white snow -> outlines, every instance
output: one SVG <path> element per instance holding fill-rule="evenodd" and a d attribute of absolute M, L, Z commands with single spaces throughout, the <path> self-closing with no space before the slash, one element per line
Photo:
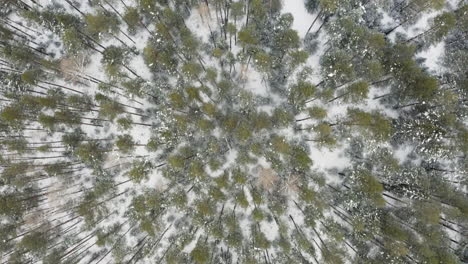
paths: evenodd
<path fill-rule="evenodd" d="M 308 29 L 312 23 L 315 18 L 316 14 L 312 15 L 313 14 L 308 13 L 304 5 L 305 4 L 304 0 L 283 0 L 283 6 L 282 13 L 291 13 L 294 17 L 292 28 L 296 30 L 301 38 L 302 39 L 304 38 Z M 314 27 L 320 25 L 320 23 L 316 23 L 319 25 L 314 25 Z"/>
<path fill-rule="evenodd" d="M 310 157 L 313 161 L 312 171 L 325 174 L 327 183 L 340 183 L 341 179 L 335 173 L 350 167 L 351 161 L 345 154 L 349 139 L 344 139 L 333 149 L 319 148 L 312 141 L 307 144 L 310 150 Z M 116 192 L 121 192 L 129 188 L 134 192 L 120 202 L 116 201 L 109 203 L 111 208 L 117 211 L 115 217 L 105 220 L 104 225 L 109 225 L 118 221 L 124 223 L 126 210 L 130 206 L 131 198 L 150 188 L 165 192 L 169 184 L 168 180 L 164 178 L 159 170 L 152 170 L 148 180 L 138 184 L 131 182 L 119 186 Z M 327 104 L 318 100 L 310 103 L 306 106 L 321 106 L 327 108 L 328 116 L 326 120 L 336 122 L 346 116 L 346 111 L 350 106 L 368 110 L 378 110 L 391 118 L 398 118 L 398 112 L 383 106 L 379 101 L 371 98 L 386 93 L 387 88 L 378 88 L 372 87 L 369 94 L 369 99 L 359 104 L 344 103 L 339 100 Z M 284 101 L 285 99 L 271 93 L 263 75 L 256 69 L 252 60 L 249 65 L 242 65 L 246 71 L 242 75 L 241 65 L 236 65 L 239 77 L 243 78 L 245 84 L 238 82 L 244 89 L 256 95 L 273 98 L 275 106 Z M 86 135 L 104 138 L 129 133 L 140 144 L 146 144 L 154 133 L 149 127 L 134 125 L 130 131 L 120 131 L 108 121 L 104 128 L 97 130 L 91 126 L 81 126 Z M 302 40 L 306 33 L 317 14 L 309 14 L 304 6 L 304 0 L 284 0 L 282 13 L 291 13 L 294 17 L 292 28 L 297 31 Z M 210 34 L 210 26 L 213 31 L 219 27 L 214 16 L 201 16 L 197 10 L 193 10 L 192 14 L 185 22 L 201 42 L 209 42 Z M 320 57 L 327 48 L 326 41 L 328 36 L 322 31 L 316 52 L 310 56 L 304 66 L 310 67 L 314 71 L 307 79 L 316 85 L 321 81 Z M 426 59 L 424 64 L 433 75 L 443 72 L 439 62 L 445 48 L 443 43 L 438 43 L 416 55 Z M 121 154 L 115 148 L 108 156 L 104 166 L 123 169 L 114 175 L 116 182 L 122 182 L 128 179 L 124 171 L 135 157 Z M 426 30 L 429 26 L 430 20 L 441 11 L 424 13 L 410 28 L 402 26 L 389 36 L 393 41 L 397 32 L 404 33 L 410 38 Z M 252 221 L 248 216 L 255 207 L 249 188 L 243 187 L 249 204 L 248 208 L 242 210 L 237 206 L 236 214 L 240 217 L 241 228 L 244 236 L 250 237 Z M 93 53 L 90 61 L 83 73 L 106 82 L 110 81 L 103 70 L 100 54 Z M 144 62 L 142 55 L 133 57 L 127 65 L 147 81 L 152 79 L 151 71 Z M 237 149 L 230 149 L 225 155 L 226 161 L 218 171 L 206 170 L 210 177 L 218 177 L 227 169 L 235 166 L 238 153 Z M 135 113 L 133 107 L 144 109 L 151 107 L 151 103 L 141 99 L 139 104 L 129 96 L 118 96 L 119 103 L 130 105 L 126 109 Z M 278 227 L 275 222 L 262 221 L 259 225 L 268 240 L 272 241 L 278 237 Z M 84 169 L 80 171 L 83 180 L 66 192 L 58 194 L 65 196 L 69 193 L 92 186 L 92 180 L 87 182 L 92 170 Z M 288 213 L 292 216 L 298 225 L 302 225 L 305 217 L 292 201 L 297 195 L 290 192 Z M 88 82 L 86 86 L 80 86 L 59 80 L 53 82 L 93 95 L 97 92 L 96 85 Z M 408 156 L 413 152 L 414 146 L 408 145 L 393 150 L 394 157 L 402 164 L 408 160 Z M 150 37 L 147 31 L 141 31 L 132 37 L 136 42 L 134 46 L 141 52 Z M 138 146 L 132 155 L 152 161 L 159 153 L 149 153 L 144 146 Z M 296 140 L 304 136 L 311 138 L 313 135 L 297 134 L 290 128 L 276 132 L 290 140 Z M 182 250 L 188 254 L 194 248 L 198 237 L 203 237 L 206 231 L 202 228 L 195 233 L 194 240 Z M 62 4 L 70 13 L 79 14 L 67 4 L 56 0 L 35 0 L 44 6 L 53 2 Z M 206 67 L 219 68 L 218 62 L 206 54 L 201 54 Z M 388 14 L 381 10 L 383 17 L 382 24 L 386 29 L 396 23 Z M 67 199 L 53 199 L 41 206 L 62 207 Z M 41 182 L 39 186 L 51 186 L 50 189 L 61 188 L 61 184 L 46 180 Z M 56 47 L 50 44 L 47 50 L 63 56 L 63 45 Z M 104 46 L 114 45 L 121 46 L 117 40 L 110 38 L 103 42 Z M 39 138 L 45 134 L 32 131 L 26 134 L 40 142 Z M 136 244 L 137 238 L 129 234 L 125 237 L 131 245 Z M 301 67 L 289 77 L 289 84 L 297 81 L 296 73 L 302 69 Z M 92 12 L 92 8 L 84 2 L 80 8 L 84 12 Z M 308 120 L 301 123 L 303 127 L 316 124 L 317 120 Z M 218 138 L 225 136 L 218 128 L 211 134 Z M 196 199 L 194 192 L 188 192 L 189 205 Z M 263 157 L 258 164 L 266 168 L 271 166 Z M 225 210 L 234 208 L 234 203 L 231 199 L 226 204 Z M 171 227 L 165 237 L 181 231 Z M 54 137 L 50 137 L 46 140 L 60 140 L 61 133 L 57 133 Z M 43 42 L 49 39 L 45 33 L 36 41 Z M 272 106 L 262 106 L 261 110 L 271 113 Z M 134 45 L 121 34 L 118 36 L 130 46 Z M 98 113 L 88 113 L 86 118 L 96 118 Z M 232 50 L 234 54 L 241 52 L 240 48 L 233 46 Z M 298 115 L 295 119 L 307 117 L 305 111 Z M 118 10 L 125 10 L 116 0 L 115 5 Z M 457 0 L 449 0 L 451 7 L 456 6 Z M 180 212 L 174 211 L 169 213 L 182 218 Z M 284 216 L 280 219 L 288 224 L 291 220 Z M 175 86 L 177 79 L 172 77 L 169 81 Z M 380 145 L 368 147 L 373 150 L 379 146 L 390 147 L 384 144 Z M 140 117 L 133 116 L 133 122 L 140 122 Z M 50 153 L 41 153 L 37 157 L 52 155 Z M 60 39 L 55 36 L 51 40 L 60 42 Z M 268 212 L 268 208 L 260 206 L 263 211 Z M 161 240 L 163 245 L 167 245 L 167 240 Z M 110 254 L 105 260 L 111 261 Z M 91 245 L 94 240 L 90 240 L 87 245 Z M 125 224 L 122 230 L 128 229 Z M 204 100 L 209 100 L 204 94 Z M 320 26 L 320 21 L 315 26 Z M 327 77 L 333 77 L 332 73 Z M 125 93 L 119 89 L 119 93 Z M 73 222 L 65 227 L 71 226 Z"/>

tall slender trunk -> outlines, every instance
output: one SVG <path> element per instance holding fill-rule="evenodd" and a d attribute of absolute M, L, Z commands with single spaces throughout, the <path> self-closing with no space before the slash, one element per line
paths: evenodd
<path fill-rule="evenodd" d="M 333 16 L 331 15 L 329 15 L 325 17 L 323 22 L 319 28 L 315 33 L 315 34 L 319 34 L 324 25 L 328 23 L 329 19 Z"/>
<path fill-rule="evenodd" d="M 424 31 L 421 33 L 420 33 L 413 37 L 405 41 L 404 43 L 412 42 L 414 40 L 422 36 L 423 36 L 437 28 L 437 26 L 434 26 L 428 29 L 429 30 Z"/>
<path fill-rule="evenodd" d="M 106 4 L 110 6 L 113 11 L 130 27 L 129 23 L 128 23 L 116 8 L 106 0 L 103 0 Z M 121 30 L 119 29 L 120 32 L 124 35 L 131 41 L 135 44 L 136 44 L 136 42 Z"/>
<path fill-rule="evenodd" d="M 98 264 L 110 253 L 111 253 L 118 244 L 122 238 L 124 238 L 127 234 L 127 233 L 131 231 L 137 223 L 134 223 L 133 225 L 128 228 L 129 229 L 117 238 L 117 239 L 109 250 L 94 264 Z M 90 264 L 91 262 L 87 263 Z"/>
<path fill-rule="evenodd" d="M 246 16 L 246 25 L 244 26 L 248 26 L 249 21 L 250 9 L 250 0 L 246 0 L 247 2 L 247 8 L 246 13 L 247 11 Z"/>
<path fill-rule="evenodd" d="M 321 9 L 317 15 L 308 29 L 306 33 L 306 35 L 308 34 L 318 19 L 321 15 L 322 14 L 322 10 Z"/>
<path fill-rule="evenodd" d="M 66 2 L 74 9 L 84 17 L 86 17 L 86 15 L 81 11 L 72 3 L 68 0 L 63 0 Z"/>
<path fill-rule="evenodd" d="M 403 25 L 410 20 L 408 19 L 410 18 L 408 18 L 404 20 L 397 25 L 392 28 L 388 30 L 383 32 L 386 36 L 387 36 L 397 29 L 398 28 Z"/>
<path fill-rule="evenodd" d="M 338 96 L 337 96 L 334 98 L 328 101 L 328 103 L 330 103 L 336 100 L 348 95 L 349 94 L 350 94 L 349 90 L 348 92 L 346 92 Z"/>

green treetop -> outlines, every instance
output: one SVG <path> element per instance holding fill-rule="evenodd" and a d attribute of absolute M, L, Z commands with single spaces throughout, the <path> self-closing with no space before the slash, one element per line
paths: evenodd
<path fill-rule="evenodd" d="M 359 127 L 361 131 L 365 131 L 371 134 L 375 140 L 382 141 L 387 140 L 392 134 L 392 125 L 389 119 L 380 113 L 375 111 L 370 113 L 358 109 L 352 108 L 348 108 L 348 114 L 347 119 L 342 124 L 349 126 Z"/>
<path fill-rule="evenodd" d="M 123 134 L 125 135 L 119 135 L 116 140 L 115 142 L 115 146 L 123 153 L 127 154 L 132 152 L 134 149 L 136 144 L 131 135 L 127 134 Z"/>
<path fill-rule="evenodd" d="M 152 164 L 151 162 L 144 160 L 140 160 L 142 161 L 134 161 L 131 168 L 128 173 L 129 178 L 133 181 L 138 183 L 148 178 L 149 173 L 151 172 Z"/>
<path fill-rule="evenodd" d="M 86 27 L 87 31 L 94 35 L 99 36 L 99 33 L 117 33 L 119 29 L 120 21 L 117 16 L 110 13 L 104 12 L 100 12 L 92 16 L 91 14 L 85 16 Z"/>

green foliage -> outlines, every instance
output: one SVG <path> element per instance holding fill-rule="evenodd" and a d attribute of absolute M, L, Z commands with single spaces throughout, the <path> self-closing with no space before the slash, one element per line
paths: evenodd
<path fill-rule="evenodd" d="M 321 58 L 321 64 L 323 71 L 323 75 L 332 82 L 336 84 L 340 84 L 348 82 L 354 79 L 356 74 L 353 65 L 351 61 L 353 57 L 348 53 L 339 49 L 338 51 L 331 52 Z"/>
<path fill-rule="evenodd" d="M 171 197 L 171 199 L 175 205 L 177 207 L 181 209 L 185 208 L 187 206 L 188 200 L 187 196 L 184 190 L 180 190 L 180 191 L 174 193 Z"/>
<path fill-rule="evenodd" d="M 206 218 L 214 215 L 216 211 L 215 212 L 215 207 L 213 203 L 211 201 L 205 200 L 201 200 L 197 202 L 196 203 L 196 208 L 197 212 L 201 217 Z"/>
<path fill-rule="evenodd" d="M 217 110 L 215 105 L 211 103 L 204 103 L 201 108 L 203 112 L 212 117 L 216 115 Z"/>
<path fill-rule="evenodd" d="M 316 199 L 317 194 L 313 189 L 303 186 L 300 190 L 299 195 L 302 200 L 307 203 L 313 203 Z"/>
<path fill-rule="evenodd" d="M 352 176 L 356 181 L 357 186 L 359 191 L 371 201 L 374 205 L 378 207 L 382 207 L 385 205 L 385 201 L 382 195 L 383 190 L 383 185 L 374 177 L 370 171 L 363 169 L 359 169 L 354 171 Z"/>
<path fill-rule="evenodd" d="M 190 62 L 186 63 L 182 66 L 182 72 L 189 78 L 195 79 L 199 76 L 202 71 L 202 67 L 197 63 Z"/>
<path fill-rule="evenodd" d="M 133 181 L 137 183 L 142 182 L 140 181 L 144 180 L 148 179 L 148 176 L 151 171 L 152 165 L 152 163 L 146 160 L 140 160 L 142 161 L 135 160 L 137 161 L 134 161 L 131 168 L 128 173 L 129 178 Z"/>
<path fill-rule="evenodd" d="M 84 112 L 89 111 L 90 111 L 93 104 L 92 98 L 88 95 L 70 95 L 66 97 L 66 103 L 71 106 L 77 108 L 78 108 Z M 40 97 L 39 102 L 42 106 L 50 108 L 55 108 L 61 99 L 63 95 L 62 93 L 58 93 L 56 94 L 52 94 L 45 98 Z"/>
<path fill-rule="evenodd" d="M 44 169 L 47 173 L 48 174 L 52 176 L 65 175 L 66 173 L 67 165 L 62 163 L 55 163 L 45 167 Z"/>
<path fill-rule="evenodd" d="M 291 151 L 291 147 L 288 143 L 284 137 L 273 135 L 271 139 L 271 145 L 272 147 L 275 151 L 285 155 L 289 154 Z"/>
<path fill-rule="evenodd" d="M 200 45 L 199 41 L 196 38 L 188 28 L 182 28 L 179 33 L 180 33 L 182 42 L 184 47 L 184 51 L 185 51 L 190 54 L 195 54 L 193 55 L 198 56 L 198 49 Z"/>
<path fill-rule="evenodd" d="M 234 182 L 234 183 L 239 184 L 246 184 L 248 179 L 246 173 L 239 169 L 237 169 L 232 172 L 232 178 Z"/>
<path fill-rule="evenodd" d="M 283 52 L 287 51 L 291 49 L 298 49 L 300 44 L 299 37 L 296 30 L 291 29 L 287 29 L 283 31 L 276 35 L 275 40 L 276 48 L 283 51 Z"/>
<path fill-rule="evenodd" d="M 12 61 L 16 63 L 22 63 L 27 64 L 32 60 L 37 59 L 37 56 L 28 49 L 24 47 L 20 46 L 13 46 L 6 44 L 4 46 L 3 44 L 1 49 L 4 56 L 5 56 Z"/>
<path fill-rule="evenodd" d="M 255 221 L 259 222 L 265 219 L 265 216 L 262 210 L 258 208 L 255 208 L 252 212 L 252 217 Z"/>
<path fill-rule="evenodd" d="M 110 120 L 114 120 L 117 116 L 117 115 L 122 114 L 125 110 L 124 111 L 124 106 L 113 100 L 106 100 L 100 103 L 99 115 L 104 118 L 106 118 Z"/>
<path fill-rule="evenodd" d="M 216 201 L 224 200 L 226 197 L 225 195 L 219 188 L 215 187 L 211 187 L 209 191 L 209 195 Z"/>
<path fill-rule="evenodd" d="M 346 122 L 344 122 L 345 125 L 358 127 L 362 131 L 368 132 L 375 140 L 382 141 L 387 140 L 392 134 L 392 126 L 390 121 L 385 117 L 381 114 L 377 112 L 368 113 L 364 111 L 358 109 L 350 108 L 348 111 L 348 117 Z"/>
<path fill-rule="evenodd" d="M 364 70 L 365 68 L 364 76 L 369 80 L 375 81 L 380 79 L 384 74 L 384 68 L 381 62 L 377 60 L 367 60 L 364 64 Z"/>
<path fill-rule="evenodd" d="M 188 97 L 189 100 L 193 101 L 195 100 L 199 102 L 203 102 L 202 101 L 200 94 L 200 89 L 192 86 L 188 87 L 187 86 L 186 90 Z"/>
<path fill-rule="evenodd" d="M 348 102 L 355 103 L 359 102 L 367 98 L 369 90 L 369 86 L 367 82 L 363 81 L 359 81 L 350 85 L 346 88 L 346 92 L 344 97 L 344 101 Z"/>
<path fill-rule="evenodd" d="M 298 106 L 298 107 L 304 105 L 307 100 L 310 100 L 314 96 L 316 91 L 316 87 L 312 84 L 308 82 L 303 81 L 299 81 L 296 85 L 294 85 L 290 88 L 290 92 L 289 99 L 291 103 Z"/>
<path fill-rule="evenodd" d="M 109 46 L 104 50 L 102 59 L 102 63 L 105 64 L 106 68 L 106 72 L 109 76 L 114 77 L 118 76 L 120 73 L 120 68 L 125 62 L 126 64 L 126 53 L 125 49 L 120 47 L 114 46 Z"/>
<path fill-rule="evenodd" d="M 247 122 L 240 122 L 237 126 L 235 130 L 235 134 L 234 135 L 239 141 L 243 142 L 249 139 L 252 135 L 252 129 Z"/>
<path fill-rule="evenodd" d="M 249 203 L 246 196 L 244 190 L 240 191 L 236 194 L 236 202 L 243 208 L 247 208 L 249 205 Z"/>
<path fill-rule="evenodd" d="M 333 13 L 338 9 L 340 0 L 319 0 L 319 4 L 320 4 L 322 10 L 327 13 Z"/>
<path fill-rule="evenodd" d="M 1 25 L 0 26 L 0 37 L 3 39 L 8 39 L 12 38 L 13 32 L 7 28 Z"/>
<path fill-rule="evenodd" d="M 261 72 L 268 73 L 272 64 L 272 60 L 273 60 L 269 54 L 265 52 L 261 51 L 257 52 L 256 52 L 253 58 L 254 58 L 254 62 L 258 68 Z"/>
<path fill-rule="evenodd" d="M 208 133 L 214 129 L 215 129 L 215 126 L 213 122 L 209 120 L 205 119 L 200 119 L 197 123 L 198 127 L 203 131 L 207 133 Z"/>
<path fill-rule="evenodd" d="M 5 122 L 9 124 L 12 127 L 17 127 L 21 126 L 23 122 L 27 119 L 27 115 L 24 112 L 21 106 L 16 104 L 12 104 L 5 107 L 1 110 L 0 115 L 0 119 Z"/>
<path fill-rule="evenodd" d="M 146 12 L 150 13 L 156 11 L 157 9 L 157 1 L 149 0 L 138 0 L 137 3 L 138 3 L 138 7 Z"/>
<path fill-rule="evenodd" d="M 54 114 L 54 119 L 59 122 L 65 124 L 69 126 L 74 125 L 80 124 L 81 120 L 81 119 L 78 113 L 67 109 L 68 110 L 64 110 L 56 111 Z"/>
<path fill-rule="evenodd" d="M 0 252 L 7 263 L 72 263 L 84 259 L 117 263 L 147 261 L 166 263 L 301 263 L 309 261 L 320 263 L 459 263 L 463 256 L 463 233 L 468 215 L 468 200 L 463 192 L 468 135 L 466 127 L 466 40 L 468 7 L 461 3 L 448 5 L 442 0 L 369 1 L 307 0 L 304 7 L 317 19 L 303 40 L 292 27 L 304 22 L 281 8 L 290 1 L 272 0 L 225 1 L 139 0 L 132 4 L 113 0 L 90 0 L 89 5 L 72 0 L 62 5 L 41 7 L 34 1 L 11 1 L 0 4 L 0 12 L 5 18 L 0 28 L 2 58 L 0 124 L 0 216 Z M 444 40 L 439 74 L 423 60 L 429 56 L 423 49 Z M 422 14 L 443 9 L 416 36 L 406 36 Z M 87 242 L 104 248 L 72 247 L 82 240 L 80 232 L 93 239 Z M 385 30 L 382 11 L 394 20 L 395 29 Z M 48 209 L 67 217 L 52 224 Z M 278 228 L 278 236 L 271 241 L 266 236 L 269 227 Z"/>
<path fill-rule="evenodd" d="M 393 239 L 397 241 L 406 241 L 409 239 L 409 235 L 407 231 L 399 224 L 397 223 L 396 219 L 392 218 L 394 217 L 386 213 L 381 219 L 382 223 L 381 224 L 381 229 L 383 233 L 387 236 L 389 236 Z"/>
<path fill-rule="evenodd" d="M 70 147 L 70 148 L 74 148 L 78 147 L 81 141 L 84 140 L 84 137 L 81 130 L 79 129 L 75 129 L 74 131 L 63 135 L 61 139 L 62 139 L 64 145 Z"/>
<path fill-rule="evenodd" d="M 75 27 L 68 27 L 63 30 L 62 36 L 62 40 L 67 52 L 70 54 L 78 54 L 78 53 L 86 48 L 86 43 L 83 39 L 83 36 L 79 33 Z"/>
<path fill-rule="evenodd" d="M 185 159 L 183 157 L 176 155 L 169 157 L 167 160 L 170 166 L 176 169 L 180 169 L 185 167 Z"/>
<path fill-rule="evenodd" d="M 254 232 L 254 236 L 253 239 L 256 246 L 262 249 L 267 249 L 269 248 L 271 244 L 266 237 L 264 233 L 259 230 L 257 230 Z"/>
<path fill-rule="evenodd" d="M 160 47 L 160 43 L 156 44 L 151 41 L 148 41 L 146 46 L 143 50 L 143 56 L 145 63 L 148 67 L 154 71 L 159 71 L 162 69 L 169 72 L 174 73 L 176 70 L 176 66 L 178 65 L 178 61 L 175 57 L 175 52 L 176 52 L 173 48 L 169 47 Z"/>
<path fill-rule="evenodd" d="M 102 162 L 104 159 L 104 150 L 98 141 L 91 141 L 89 142 L 80 144 L 76 152 L 77 156 L 85 163 L 90 164 L 96 164 Z"/>
<path fill-rule="evenodd" d="M 130 7 L 128 8 L 127 8 L 123 16 L 124 21 L 127 23 L 128 29 L 130 33 L 136 33 L 136 32 L 139 28 L 141 26 L 140 23 L 141 20 L 140 15 L 137 8 Z"/>
<path fill-rule="evenodd" d="M 327 110 L 321 107 L 315 106 L 308 109 L 309 116 L 315 119 L 322 119 L 326 118 L 327 114 Z"/>
<path fill-rule="evenodd" d="M 170 94 L 169 97 L 171 104 L 173 107 L 181 109 L 185 107 L 186 104 L 184 98 L 181 94 L 177 92 L 174 92 Z"/>
<path fill-rule="evenodd" d="M 2 171 L 1 176 L 2 179 L 5 183 L 20 187 L 25 185 L 27 183 L 21 180 L 21 178 L 23 178 L 27 172 L 29 168 L 28 163 L 24 162 L 19 162 L 19 163 L 11 165 L 12 166 L 7 167 Z"/>
<path fill-rule="evenodd" d="M 128 117 L 122 117 L 118 119 L 116 121 L 119 127 L 123 130 L 127 130 L 131 129 L 132 125 L 132 119 Z"/>
<path fill-rule="evenodd" d="M 456 19 L 455 14 L 454 14 L 450 12 L 445 12 L 435 17 L 433 21 L 433 27 L 430 29 L 435 29 L 433 33 L 434 37 L 434 41 L 439 41 L 448 34 L 449 31 L 453 29 L 456 24 Z"/>
<path fill-rule="evenodd" d="M 300 65 L 305 63 L 307 60 L 309 56 L 309 54 L 305 51 L 301 50 L 297 50 L 289 53 L 289 55 L 291 58 L 290 65 L 293 69 Z"/>
<path fill-rule="evenodd" d="M 256 37 L 255 33 L 252 28 L 248 27 L 243 27 L 238 33 L 238 39 L 242 46 L 245 47 L 256 45 L 258 43 L 258 39 Z"/>
<path fill-rule="evenodd" d="M 222 175 L 214 179 L 215 182 L 219 188 L 228 188 L 229 184 L 229 174 L 226 170 Z"/>
<path fill-rule="evenodd" d="M 292 150 L 291 165 L 297 170 L 303 171 L 307 172 L 312 165 L 312 161 L 307 152 L 301 147 L 294 147 Z"/>
<path fill-rule="evenodd" d="M 288 125 L 294 121 L 294 118 L 292 114 L 285 110 L 281 108 L 276 108 L 273 113 L 272 120 L 273 118 L 272 122 L 275 126 L 279 128 L 284 127 Z"/>
<path fill-rule="evenodd" d="M 54 116 L 52 116 L 44 114 L 41 113 L 38 117 L 38 122 L 45 128 L 46 128 L 50 130 L 54 130 L 56 125 L 58 122 Z"/>
<path fill-rule="evenodd" d="M 267 130 L 272 128 L 273 124 L 272 123 L 271 117 L 265 112 L 258 112 L 260 113 L 256 113 L 252 114 L 251 121 L 253 128 L 255 131 L 259 131 L 265 129 Z"/>
<path fill-rule="evenodd" d="M 135 146 L 135 143 L 131 135 L 127 134 L 123 134 L 125 135 L 119 135 L 116 140 L 115 143 L 116 147 L 123 153 L 127 154 L 133 151 Z"/>
<path fill-rule="evenodd" d="M 210 254 L 208 253 L 210 252 L 208 247 L 201 242 L 199 241 L 195 247 L 191 252 L 190 255 L 195 263 L 200 264 L 208 263 Z"/>
<path fill-rule="evenodd" d="M 232 232 L 230 232 L 227 236 L 226 241 L 227 243 L 230 247 L 239 248 L 242 246 L 243 241 L 243 237 L 241 232 L 239 231 L 241 230 L 236 230 Z"/>
<path fill-rule="evenodd" d="M 245 12 L 244 2 L 240 1 L 236 2 L 233 2 L 231 5 L 231 17 L 232 15 L 235 19 L 236 20 L 240 19 L 245 14 L 244 10 Z"/>
<path fill-rule="evenodd" d="M 120 20 L 116 16 L 110 13 L 107 13 L 101 12 L 94 15 L 86 15 L 85 17 L 85 21 L 87 26 L 86 28 L 89 33 L 97 35 L 100 33 L 115 33 L 119 30 Z"/>
<path fill-rule="evenodd" d="M 44 255 L 47 249 L 49 239 L 48 238 L 45 233 L 38 231 L 36 231 L 31 233 L 24 236 L 19 244 L 19 247 L 32 253 L 36 255 Z"/>
<path fill-rule="evenodd" d="M 127 81 L 125 81 L 121 83 L 123 88 L 125 88 L 127 92 L 131 95 L 140 96 L 138 97 L 143 97 L 145 93 L 145 81 L 139 78 L 135 78 L 137 79 L 131 79 Z"/>
<path fill-rule="evenodd" d="M 27 141 L 23 138 L 19 138 L 17 139 L 13 139 L 4 141 L 0 141 L 3 145 L 7 147 L 10 151 L 16 151 L 20 153 L 24 153 L 27 149 Z"/>
<path fill-rule="evenodd" d="M 204 178 L 206 175 L 204 167 L 204 165 L 201 161 L 197 160 L 195 160 L 191 162 L 189 166 L 189 175 L 194 178 L 199 179 L 199 180 Z"/>
<path fill-rule="evenodd" d="M 424 100 L 428 99 L 434 95 L 434 93 L 438 88 L 438 83 L 436 79 L 435 78 L 423 75 L 420 75 L 414 79 L 414 84 L 410 87 L 412 88 L 408 93 L 409 96 Z"/>
<path fill-rule="evenodd" d="M 28 70 L 21 74 L 21 77 L 22 81 L 28 84 L 33 85 L 37 84 L 38 80 L 42 71 L 35 69 L 33 70 Z"/>
<path fill-rule="evenodd" d="M 408 99 L 429 100 L 435 95 L 435 91 L 439 89 L 437 79 L 436 79 L 423 72 L 412 58 L 415 52 L 415 47 L 401 44 L 397 44 L 389 49 L 386 56 L 388 61 L 385 66 L 389 67 L 391 71 L 395 72 L 395 77 L 402 82 L 405 88 L 398 92 L 401 94 Z M 393 53 L 397 51 L 397 54 Z"/>

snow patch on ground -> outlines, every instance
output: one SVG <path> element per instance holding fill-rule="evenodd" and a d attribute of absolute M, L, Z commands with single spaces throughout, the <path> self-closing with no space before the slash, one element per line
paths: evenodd
<path fill-rule="evenodd" d="M 292 28 L 298 32 L 299 36 L 303 39 L 305 36 L 307 31 L 315 18 L 315 16 L 307 12 L 304 0 L 287 0 L 283 2 L 283 6 L 282 13 L 291 13 L 294 17 Z"/>
<path fill-rule="evenodd" d="M 405 145 L 393 151 L 394 156 L 399 162 L 401 164 L 407 161 L 408 160 L 408 156 L 413 152 L 415 147 L 410 145 Z"/>

